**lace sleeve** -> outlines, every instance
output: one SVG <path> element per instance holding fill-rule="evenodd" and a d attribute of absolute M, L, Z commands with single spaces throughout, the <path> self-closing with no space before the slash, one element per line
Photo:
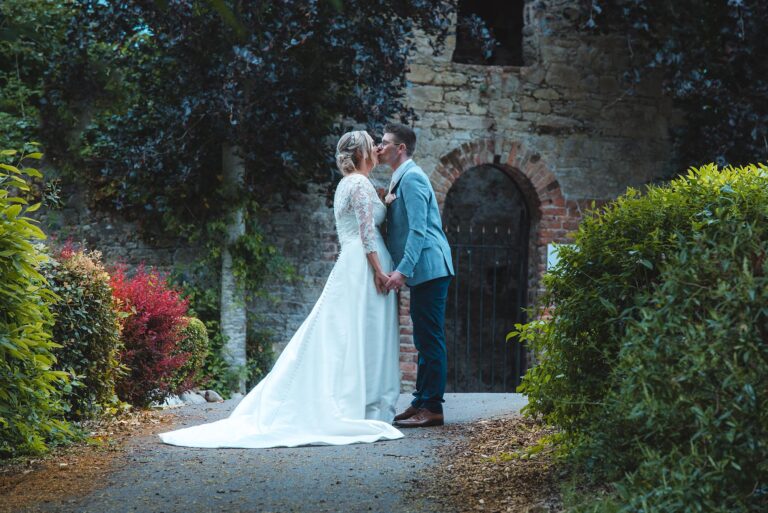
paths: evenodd
<path fill-rule="evenodd" d="M 354 212 L 359 227 L 361 239 L 366 253 L 376 252 L 376 232 L 374 216 L 374 204 L 368 189 L 367 179 L 363 177 L 351 184 L 350 199 L 350 206 Z"/>

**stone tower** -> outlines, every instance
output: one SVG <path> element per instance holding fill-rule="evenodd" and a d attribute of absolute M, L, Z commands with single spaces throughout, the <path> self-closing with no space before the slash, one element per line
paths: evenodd
<path fill-rule="evenodd" d="M 640 186 L 670 173 L 671 149 L 669 130 L 673 117 L 670 102 L 663 98 L 658 84 L 649 80 L 630 95 L 621 80 L 628 67 L 626 43 L 620 38 L 590 34 L 579 28 L 585 20 L 577 0 L 500 0 L 494 1 L 460 1 L 459 20 L 469 12 L 484 11 L 484 20 L 504 38 L 488 65 L 458 29 L 448 39 L 444 53 L 434 56 L 426 38 L 419 38 L 411 58 L 407 102 L 419 116 L 413 125 L 418 137 L 415 159 L 429 176 L 437 195 L 455 252 L 474 251 L 475 259 L 484 259 L 481 249 L 501 244 L 517 255 L 507 260 L 515 269 L 506 283 L 491 282 L 492 265 L 460 272 L 453 327 L 448 320 L 449 357 L 453 338 L 458 338 L 452 359 L 460 358 L 466 370 L 453 369 L 455 390 L 493 390 L 495 386 L 466 386 L 468 382 L 483 384 L 473 373 L 493 374 L 493 360 L 499 360 L 503 351 L 490 348 L 496 335 L 467 317 L 480 317 L 479 322 L 490 324 L 490 315 L 478 297 L 486 293 L 467 288 L 466 300 L 457 299 L 478 275 L 488 275 L 488 288 L 504 288 L 517 298 L 496 297 L 496 303 L 514 302 L 516 311 L 533 303 L 553 243 L 567 243 L 591 203 L 613 199 L 631 186 Z M 306 280 L 304 287 L 276 287 L 283 303 L 261 309 L 266 321 L 276 329 L 279 340 L 286 342 L 317 296 L 336 251 L 331 212 L 315 195 L 302 209 L 273 218 L 272 231 Z M 416 361 L 408 312 L 408 292 L 401 293 L 401 369 L 405 388 L 415 380 Z M 297 239 L 293 233 L 280 233 L 280 225 L 290 232 L 296 221 L 311 228 Z M 488 242 L 501 225 L 504 241 Z M 517 362 L 516 373 L 524 372 L 525 362 Z M 516 314 L 505 318 L 508 324 L 521 318 Z M 525 357 L 519 352 L 509 355 L 510 360 Z M 498 191 L 507 186 L 512 192 L 504 196 Z M 494 299 L 486 295 L 487 306 Z"/>

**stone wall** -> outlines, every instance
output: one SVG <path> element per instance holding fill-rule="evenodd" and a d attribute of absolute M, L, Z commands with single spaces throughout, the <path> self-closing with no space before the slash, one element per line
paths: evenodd
<path fill-rule="evenodd" d="M 295 271 L 296 279 L 275 281 L 267 287 L 267 296 L 256 301 L 251 310 L 259 317 L 259 323 L 273 334 L 276 355 L 282 350 L 305 318 L 318 298 L 336 259 L 339 248 L 335 228 L 333 209 L 327 205 L 326 196 L 327 186 L 309 186 L 309 191 L 289 203 L 289 209 L 275 209 L 264 222 L 265 236 L 285 258 Z"/>
<path fill-rule="evenodd" d="M 626 50 L 622 41 L 611 37 L 588 35 L 577 29 L 581 13 L 578 2 L 563 0 L 535 1 L 525 4 L 524 66 L 512 67 L 470 65 L 451 62 L 453 39 L 449 38 L 445 54 L 434 57 L 423 39 L 410 64 L 408 99 L 421 118 L 413 124 L 418 138 L 416 158 L 431 179 L 441 206 L 457 178 L 484 164 L 496 164 L 517 183 L 532 214 L 529 247 L 529 301 L 533 301 L 540 287 L 540 277 L 545 270 L 547 244 L 568 242 L 585 212 L 595 200 L 598 205 L 623 193 L 628 186 L 639 186 L 670 173 L 671 149 L 669 131 L 674 118 L 670 102 L 662 97 L 659 85 L 652 80 L 640 85 L 637 94 L 629 95 L 620 82 L 627 65 Z M 414 379 L 415 356 L 407 349 L 412 329 L 407 316 L 401 316 L 401 362 L 404 385 Z"/>
<path fill-rule="evenodd" d="M 48 211 L 40 215 L 41 225 L 52 241 L 56 243 L 72 242 L 76 244 L 84 244 L 86 248 L 100 251 L 107 266 L 122 264 L 133 267 L 143 264 L 157 268 L 165 272 L 170 272 L 175 265 L 193 261 L 196 252 L 179 241 L 171 239 L 143 239 L 138 236 L 139 229 L 137 223 L 128 221 L 104 211 L 94 210 L 89 207 L 90 201 L 85 191 L 75 185 L 68 185 L 63 188 L 61 195 L 64 206 L 62 210 Z"/>
<path fill-rule="evenodd" d="M 620 81 L 627 65 L 625 43 L 614 38 L 586 34 L 578 30 L 581 3 L 575 0 L 531 0 L 525 4 L 524 67 L 468 65 L 450 62 L 455 38 L 449 37 L 445 53 L 434 57 L 425 39 L 419 39 L 409 67 L 407 101 L 420 117 L 414 124 L 418 139 L 415 159 L 429 175 L 441 206 L 456 179 L 483 164 L 493 164 L 515 181 L 532 215 L 528 248 L 530 300 L 536 294 L 545 265 L 547 243 L 566 241 L 593 200 L 606 201 L 622 193 L 629 186 L 638 186 L 670 173 L 671 149 L 669 131 L 675 117 L 668 100 L 662 98 L 658 85 L 652 81 L 642 84 L 636 95 L 627 94 Z M 316 186 L 292 202 L 290 210 L 274 211 L 264 223 L 268 235 L 294 267 L 301 280 L 276 282 L 267 289 L 271 297 L 260 300 L 252 307 L 265 327 L 273 332 L 279 352 L 311 309 L 335 260 L 337 245 L 331 208 L 326 205 L 325 187 Z M 109 258 L 165 266 L 184 259 L 188 251 L 156 240 L 157 247 L 137 240 L 133 227 L 79 208 L 70 209 L 59 225 L 76 224 L 75 237 L 82 233 Z M 404 388 L 408 389 L 415 380 L 416 361 L 408 310 L 408 291 L 401 293 L 400 316 L 401 368 Z M 389 178 L 386 172 L 377 171 L 378 178 L 385 183 Z"/>

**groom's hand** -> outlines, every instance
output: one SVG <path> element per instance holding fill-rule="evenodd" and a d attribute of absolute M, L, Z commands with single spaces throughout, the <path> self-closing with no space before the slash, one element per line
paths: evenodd
<path fill-rule="evenodd" d="M 394 290 L 402 288 L 405 284 L 406 278 L 403 274 L 398 271 L 393 271 L 390 275 L 385 285 L 388 290 Z"/>

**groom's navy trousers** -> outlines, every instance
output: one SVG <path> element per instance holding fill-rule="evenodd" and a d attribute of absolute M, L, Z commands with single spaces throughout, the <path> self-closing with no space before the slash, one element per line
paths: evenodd
<path fill-rule="evenodd" d="M 447 353 L 444 328 L 447 295 L 451 277 L 447 276 L 432 280 L 410 287 L 410 314 L 412 319 L 414 344 L 419 354 L 416 384 L 412 406 L 419 408 L 426 408 L 433 412 L 442 413 L 442 405 L 447 379 Z"/>

